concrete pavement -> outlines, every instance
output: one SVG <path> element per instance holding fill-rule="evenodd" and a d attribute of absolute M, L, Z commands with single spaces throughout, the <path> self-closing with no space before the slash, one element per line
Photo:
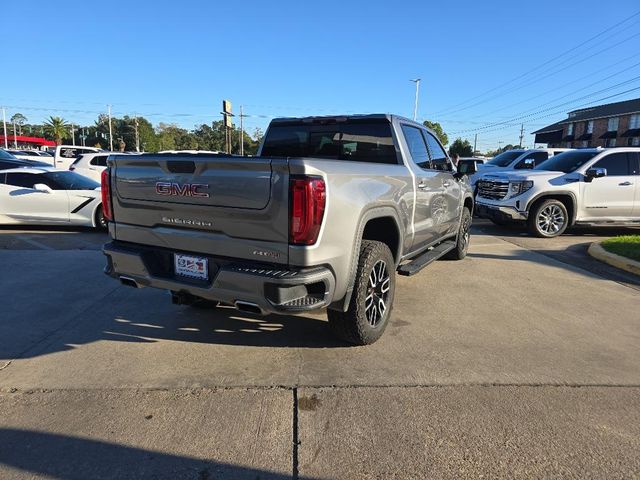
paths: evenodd
<path fill-rule="evenodd" d="M 89 477 L 110 478 L 110 463 L 123 456 L 132 464 L 147 464 L 147 456 L 160 458 L 132 476 L 158 478 L 218 478 L 214 472 L 226 472 L 219 478 L 278 478 L 289 474 L 301 478 L 400 478 L 501 476 L 505 477 L 600 476 L 605 471 L 622 478 L 640 474 L 637 424 L 640 393 L 640 297 L 638 290 L 491 235 L 474 235 L 470 256 L 462 262 L 438 261 L 414 278 L 399 277 L 393 323 L 379 342 L 369 347 L 350 347 L 336 341 L 327 333 L 324 314 L 259 318 L 229 309 L 203 310 L 173 306 L 164 292 L 120 286 L 102 274 L 103 259 L 100 252 L 71 250 L 0 250 L 0 262 L 4 267 L 0 282 L 5 301 L 0 330 L 0 437 L 0 477 L 23 478 L 33 474 L 58 478 L 89 478 L 72 473 L 92 466 L 71 457 L 73 467 L 53 472 L 23 444 L 39 445 L 45 458 L 60 459 L 68 451 L 80 452 L 80 458 L 106 458 Z M 144 416 L 153 410 L 163 411 L 161 431 L 147 429 Z M 164 434 L 185 430 L 189 433 L 177 440 Z M 591 430 L 590 418 L 600 427 Z"/>

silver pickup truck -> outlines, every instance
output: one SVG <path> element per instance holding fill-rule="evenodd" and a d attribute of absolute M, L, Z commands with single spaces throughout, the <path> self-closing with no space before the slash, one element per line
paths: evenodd
<path fill-rule="evenodd" d="M 441 256 L 462 260 L 468 248 L 473 198 L 466 176 L 475 172 L 474 163 L 462 163 L 457 170 L 432 132 L 419 123 L 393 115 L 356 115 L 350 116 L 273 119 L 256 157 L 203 154 L 155 154 L 110 156 L 102 180 L 103 203 L 112 241 L 104 246 L 107 274 L 132 287 L 155 287 L 170 291 L 175 304 L 230 304 L 242 311 L 258 314 L 302 312 L 327 308 L 330 328 L 342 339 L 355 344 L 370 344 L 379 339 L 389 321 L 395 293 L 395 272 L 410 276 Z"/>

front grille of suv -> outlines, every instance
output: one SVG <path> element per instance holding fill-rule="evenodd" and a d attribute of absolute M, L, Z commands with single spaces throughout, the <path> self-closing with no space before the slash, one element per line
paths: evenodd
<path fill-rule="evenodd" d="M 489 181 L 483 180 L 478 182 L 478 195 L 483 198 L 495 200 L 499 200 L 504 198 L 508 192 L 509 184 L 506 182 Z"/>

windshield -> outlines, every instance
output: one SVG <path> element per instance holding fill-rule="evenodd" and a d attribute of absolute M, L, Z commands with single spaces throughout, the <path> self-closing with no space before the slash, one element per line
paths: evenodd
<path fill-rule="evenodd" d="M 54 190 L 94 190 L 101 186 L 93 180 L 70 171 L 63 171 L 59 172 L 49 172 L 42 175 L 48 180 L 47 184 Z"/>
<path fill-rule="evenodd" d="M 327 124 L 309 124 L 275 125 L 269 128 L 261 154 L 263 156 L 296 157 L 309 157 L 368 162 L 397 164 L 398 161 L 391 131 L 391 124 L 387 121 L 343 122 Z"/>
<path fill-rule="evenodd" d="M 566 173 L 572 172 L 583 165 L 600 152 L 596 151 L 572 150 L 554 156 L 550 159 L 535 167 L 535 170 L 558 171 Z"/>
<path fill-rule="evenodd" d="M 0 149 L 0 159 L 7 160 L 16 160 L 17 158 L 13 155 L 6 151 L 2 149 Z"/>
<path fill-rule="evenodd" d="M 511 151 L 506 151 L 498 155 L 491 160 L 485 163 L 492 165 L 496 165 L 494 166 L 504 167 L 508 166 L 511 162 L 521 155 L 522 155 L 523 151 L 517 151 L 509 150 Z"/>

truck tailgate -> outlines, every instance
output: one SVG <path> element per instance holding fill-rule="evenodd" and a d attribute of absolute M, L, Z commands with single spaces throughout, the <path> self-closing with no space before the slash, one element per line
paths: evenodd
<path fill-rule="evenodd" d="M 115 227 L 114 238 L 118 240 L 219 256 L 224 256 L 276 263 L 288 263 L 288 165 L 286 160 L 261 157 L 240 157 L 213 155 L 159 154 L 155 155 L 124 155 L 112 156 L 111 182 Z"/>

